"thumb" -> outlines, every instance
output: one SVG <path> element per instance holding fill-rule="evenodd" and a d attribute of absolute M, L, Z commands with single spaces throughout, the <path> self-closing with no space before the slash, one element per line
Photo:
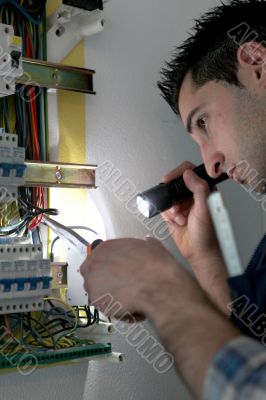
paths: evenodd
<path fill-rule="evenodd" d="M 208 183 L 203 179 L 198 176 L 193 170 L 189 169 L 184 172 L 183 177 L 185 184 L 187 187 L 193 194 L 195 205 L 198 206 L 206 208 L 207 206 L 207 199 L 210 193 L 210 189 Z"/>

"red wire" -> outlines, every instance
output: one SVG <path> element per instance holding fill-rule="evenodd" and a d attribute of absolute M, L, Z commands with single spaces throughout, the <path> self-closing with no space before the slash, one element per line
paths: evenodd
<path fill-rule="evenodd" d="M 30 94 L 30 107 L 32 123 L 32 134 L 33 156 L 34 160 L 40 160 L 40 149 L 38 135 L 37 112 L 37 107 L 35 95 L 35 89 L 31 87 Z M 44 188 L 38 187 L 33 190 L 33 200 L 37 207 L 44 208 L 46 207 L 45 201 Z M 28 31 L 26 31 L 25 40 L 26 38 L 26 57 L 33 58 L 33 47 L 29 35 Z M 34 230 L 41 222 L 43 218 L 43 215 L 40 215 L 32 220 L 29 226 L 29 230 Z"/>

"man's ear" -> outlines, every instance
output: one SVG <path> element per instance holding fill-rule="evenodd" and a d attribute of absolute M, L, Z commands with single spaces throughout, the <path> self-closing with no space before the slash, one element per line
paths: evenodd
<path fill-rule="evenodd" d="M 262 77 L 261 76 L 262 72 L 266 73 L 266 48 L 261 43 L 255 42 L 248 42 L 241 45 L 237 51 L 237 59 L 239 64 L 244 68 L 250 69 L 256 72 L 258 78 Z"/>

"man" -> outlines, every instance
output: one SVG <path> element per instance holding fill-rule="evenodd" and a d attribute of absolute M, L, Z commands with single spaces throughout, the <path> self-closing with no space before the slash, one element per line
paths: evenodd
<path fill-rule="evenodd" d="M 195 398 L 214 399 L 264 399 L 266 395 L 266 351 L 260 343 L 243 335 L 230 321 L 227 306 L 231 299 L 228 287 L 226 270 L 214 232 L 207 206 L 207 198 L 210 192 L 207 184 L 192 172 L 193 164 L 186 162 L 163 178 L 165 182 L 183 174 L 184 182 L 193 194 L 193 198 L 184 201 L 162 215 L 170 226 L 175 243 L 194 271 L 196 279 L 187 272 L 158 241 L 149 238 L 145 240 L 131 239 L 112 240 L 101 244 L 80 268 L 93 304 L 100 306 L 100 298 L 109 293 L 123 306 L 113 315 L 118 318 L 128 311 L 133 315 L 145 316 L 153 323 L 168 350 L 174 357 L 177 368 Z M 165 98 L 176 113 L 180 116 L 192 139 L 198 144 L 208 174 L 213 178 L 226 171 L 236 182 L 250 185 L 256 191 L 265 192 L 266 165 L 264 159 L 266 144 L 265 128 L 266 124 L 266 44 L 265 1 L 253 0 L 246 1 L 234 0 L 228 4 L 217 7 L 197 21 L 192 35 L 176 52 L 172 60 L 162 71 L 162 79 L 159 85 Z M 245 181 L 240 165 L 243 160 L 258 172 L 257 180 Z"/>

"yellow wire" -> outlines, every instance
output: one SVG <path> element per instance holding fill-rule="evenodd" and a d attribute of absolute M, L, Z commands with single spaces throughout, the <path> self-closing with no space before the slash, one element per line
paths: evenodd
<path fill-rule="evenodd" d="M 2 354 L 7 354 L 11 355 L 16 354 L 21 352 L 25 352 L 25 347 L 27 347 L 27 345 L 20 345 L 19 346 L 17 342 L 10 342 L 5 348 L 1 350 Z M 72 339 L 68 338 L 62 338 L 59 342 L 55 347 L 55 349 L 69 348 L 77 345 L 76 341 Z M 34 346 L 39 349 L 43 349 L 43 346 L 33 339 L 30 343 L 30 345 Z M 45 345 L 50 346 L 51 342 L 48 341 L 50 340 L 45 340 L 44 343 Z M 12 343 L 14 346 L 14 348 L 12 348 Z"/>
<path fill-rule="evenodd" d="M 76 343 L 74 340 L 67 338 L 63 338 L 59 339 L 58 343 L 55 344 L 54 349 L 68 348 L 76 345 Z M 29 344 L 36 347 L 36 348 L 41 349 L 43 348 L 43 346 L 33 338 L 32 339 Z M 49 339 L 44 339 L 43 342 L 45 346 L 52 347 L 53 345 L 52 341 Z"/>
<path fill-rule="evenodd" d="M 56 349 L 67 348 L 72 347 L 77 345 L 77 344 L 74 338 L 68 336 L 77 329 L 78 325 L 78 316 L 74 308 L 62 300 L 58 298 L 54 297 L 48 297 L 43 300 L 49 301 L 48 300 L 60 303 L 64 306 L 71 311 L 75 318 L 75 326 L 71 329 L 62 333 L 55 341 L 51 338 L 42 339 L 45 346 L 50 347 Z M 42 349 L 43 347 L 35 338 L 28 334 L 24 341 L 28 342 L 18 346 L 18 342 L 14 341 L 9 343 L 8 346 L 4 349 L 3 353 L 13 354 L 24 351 L 28 344 L 37 348 L 38 349 Z M 8 325 L 8 321 L 6 315 L 5 318 L 6 325 Z"/>

